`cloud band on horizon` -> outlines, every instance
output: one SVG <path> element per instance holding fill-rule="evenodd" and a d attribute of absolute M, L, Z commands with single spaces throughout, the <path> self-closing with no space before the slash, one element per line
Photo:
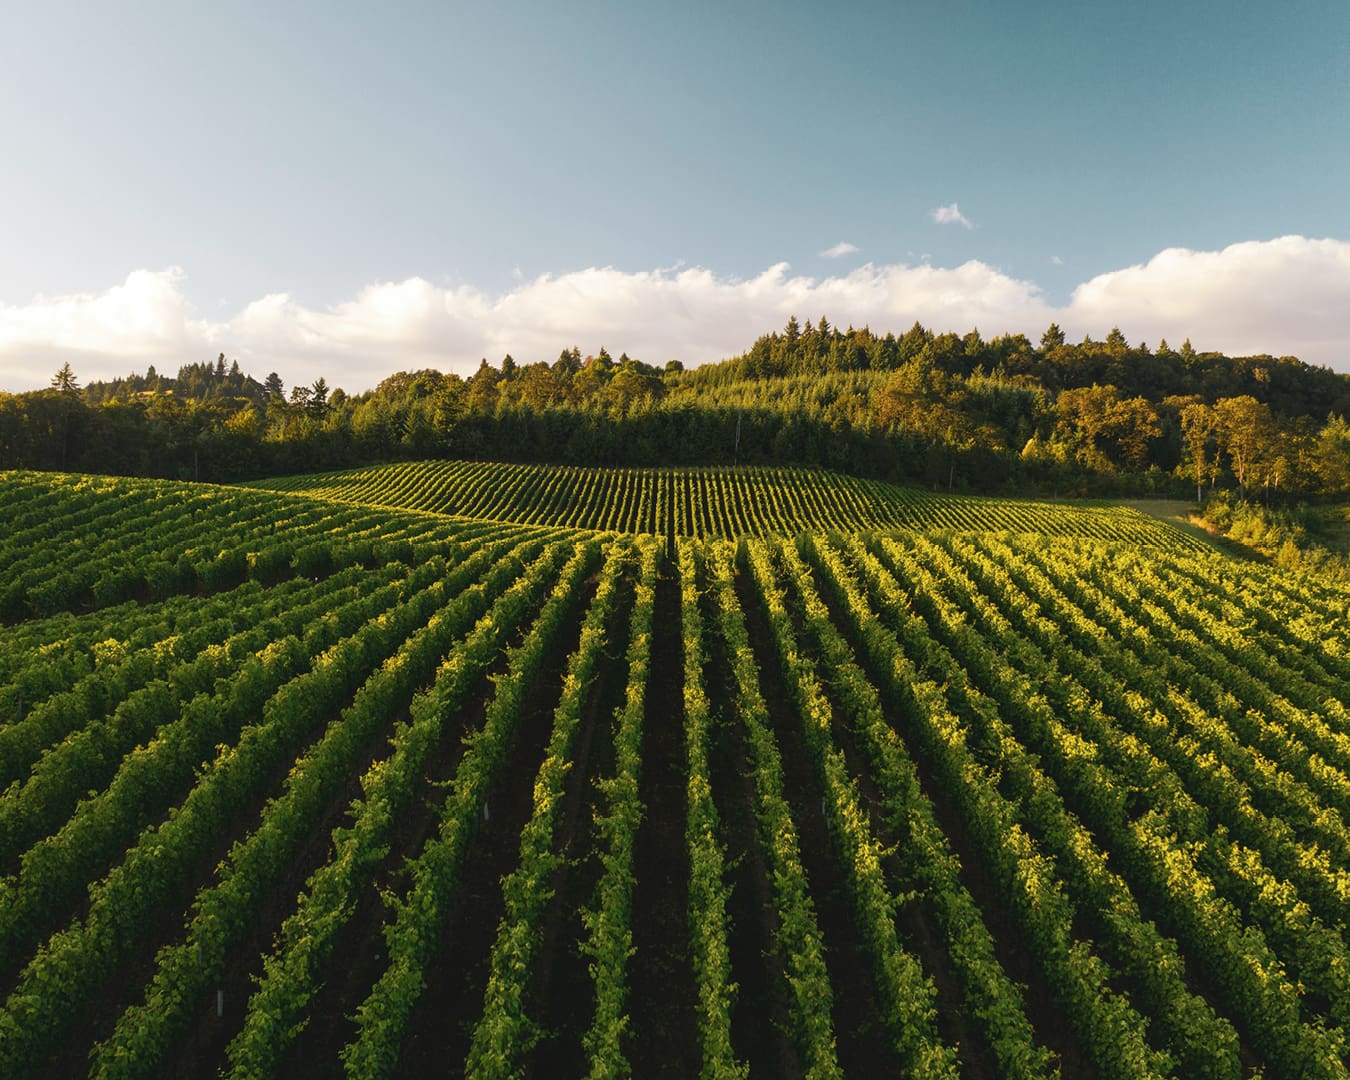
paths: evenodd
<path fill-rule="evenodd" d="M 9 391 L 47 386 L 51 372 L 68 359 L 84 382 L 213 358 L 222 351 L 259 377 L 275 369 L 291 384 L 321 376 L 356 393 L 395 371 L 427 367 L 469 374 L 483 356 L 496 363 L 508 351 L 520 362 L 552 361 L 563 347 L 610 348 L 659 364 L 677 358 L 689 366 L 737 354 L 792 315 L 900 333 L 917 320 L 938 332 L 1026 333 L 1034 342 L 1051 321 L 1059 323 L 1072 340 L 1119 326 L 1131 342 L 1191 339 L 1197 347 L 1241 355 L 1271 352 L 1350 372 L 1350 241 L 1287 236 L 1271 240 L 1239 242 L 1218 251 L 1164 250 L 1143 264 L 1097 275 L 1076 287 L 1067 305 L 1051 305 L 1038 285 L 974 260 L 952 267 L 868 263 L 846 274 L 817 279 L 792 273 L 783 261 L 746 280 L 720 277 L 706 267 L 629 272 L 608 267 L 542 275 L 495 296 L 472 287 L 440 288 L 418 277 L 366 287 L 354 298 L 324 309 L 308 307 L 287 294 L 264 295 L 224 322 L 201 318 L 187 298 L 182 269 L 134 270 L 123 283 L 99 293 L 37 298 L 24 305 L 0 305 L 0 386 Z"/>

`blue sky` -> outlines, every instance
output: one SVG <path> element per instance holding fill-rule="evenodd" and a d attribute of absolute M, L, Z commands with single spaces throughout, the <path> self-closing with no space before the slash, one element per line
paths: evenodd
<path fill-rule="evenodd" d="M 936 329 L 1039 332 L 1050 318 L 1098 338 L 1117 322 L 1132 341 L 1188 332 L 1198 347 L 1294 354 L 1350 371 L 1350 4 L 1296 3 L 1009 3 L 652 5 L 8 4 L 0 48 L 0 388 L 45 384 L 52 360 L 68 357 L 87 378 L 228 353 L 251 370 L 322 374 L 355 390 L 414 363 L 463 371 L 488 358 L 551 359 L 570 344 L 692 363 L 738 352 L 789 312 L 903 331 L 916 316 Z"/>

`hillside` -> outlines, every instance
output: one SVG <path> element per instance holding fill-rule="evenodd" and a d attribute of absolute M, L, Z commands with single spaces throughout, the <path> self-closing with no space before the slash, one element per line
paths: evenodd
<path fill-rule="evenodd" d="M 985 341 L 978 332 L 937 334 L 917 324 L 900 336 L 792 319 L 782 331 L 763 335 L 744 354 L 685 372 L 677 361 L 660 368 L 628 356 L 564 349 L 553 362 L 483 361 L 470 376 L 430 369 L 393 372 L 372 389 L 349 394 L 323 377 L 288 389 L 275 371 L 259 382 L 219 355 L 215 363 L 185 365 L 172 380 L 149 372 L 83 388 L 68 364 L 48 390 L 0 395 L 0 468 L 52 469 L 223 482 L 366 467 L 380 462 L 463 459 L 617 467 L 794 466 L 942 490 L 1004 495 L 1182 497 L 1219 489 L 1278 506 L 1350 495 L 1350 376 L 1281 356 L 1232 357 L 1181 347 L 1130 345 L 1116 328 L 1103 340 L 1070 344 L 1052 323 L 1037 346 L 1019 333 Z"/>
<path fill-rule="evenodd" d="M 935 496 L 801 470 L 607 471 L 425 463 L 270 482 L 286 491 L 54 474 L 0 473 L 0 971 L 0 1076 L 320 1075 L 742 1075 L 1048 1077 L 1345 1076 L 1350 1018 L 1350 588 L 1225 555 L 1130 510 Z"/>
<path fill-rule="evenodd" d="M 1006 531 L 1052 536 L 1075 535 L 1167 548 L 1193 545 L 1192 538 L 1133 510 L 1116 506 L 943 495 L 819 470 L 768 467 L 661 469 L 615 469 L 439 461 L 388 465 L 336 473 L 262 480 L 245 486 L 357 504 L 429 511 L 442 514 L 530 524 L 703 538 L 797 534 L 809 530 L 854 532 L 880 529 Z"/>

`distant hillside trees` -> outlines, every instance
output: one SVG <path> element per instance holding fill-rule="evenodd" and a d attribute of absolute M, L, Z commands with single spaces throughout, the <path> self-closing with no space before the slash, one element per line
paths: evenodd
<path fill-rule="evenodd" d="M 1128 342 L 1120 329 L 1074 344 L 1052 323 L 1034 344 L 1022 334 L 936 333 L 916 322 L 899 335 L 793 318 L 734 358 L 687 371 L 675 360 L 659 367 L 601 347 L 592 355 L 567 347 L 552 361 L 484 360 L 468 378 L 429 369 L 393 374 L 372 390 L 349 396 L 323 378 L 287 387 L 275 371 L 259 383 L 222 354 L 213 362 L 184 364 L 173 377 L 147 372 L 83 387 L 67 363 L 46 391 L 0 397 L 0 465 L 225 480 L 429 457 L 635 465 L 795 463 L 950 489 L 1044 491 L 1067 494 L 1206 491 L 1231 482 L 1242 498 L 1350 493 L 1350 377 L 1287 357 L 1237 357 Z"/>

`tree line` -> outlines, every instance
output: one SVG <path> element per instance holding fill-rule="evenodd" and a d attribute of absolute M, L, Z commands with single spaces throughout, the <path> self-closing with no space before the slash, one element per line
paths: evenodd
<path fill-rule="evenodd" d="M 226 359 L 182 366 L 174 377 L 147 372 L 81 388 L 68 363 L 45 391 L 0 395 L 0 466 L 227 481 L 419 458 L 457 458 L 609 465 L 768 463 L 816 465 L 860 475 L 954 490 L 1035 492 L 1068 495 L 1193 492 L 1199 502 L 1219 486 L 1265 500 L 1350 494 L 1350 377 L 1288 357 L 1233 357 L 1165 343 L 1130 345 L 1117 327 L 1102 340 L 1071 344 L 1053 323 L 1034 346 L 1024 335 L 937 334 L 917 323 L 904 334 L 884 334 L 793 318 L 740 355 L 686 372 L 677 360 L 660 367 L 601 349 L 589 356 L 572 346 L 551 362 L 483 361 L 469 378 L 430 369 L 392 374 L 371 391 L 349 395 L 324 380 L 287 389 L 277 372 L 257 380 Z"/>

